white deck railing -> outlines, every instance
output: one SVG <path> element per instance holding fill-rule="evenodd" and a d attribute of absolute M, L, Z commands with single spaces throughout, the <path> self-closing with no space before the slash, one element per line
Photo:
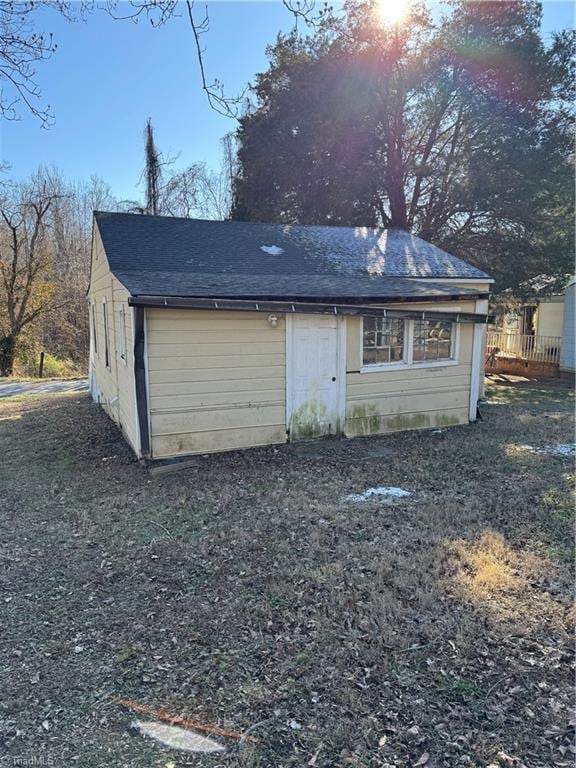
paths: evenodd
<path fill-rule="evenodd" d="M 559 364 L 561 338 L 554 336 L 545 336 L 523 335 L 512 333 L 489 332 L 487 334 L 487 356 L 493 355 L 495 349 L 499 350 L 495 356 L 515 357 L 523 360 Z"/>

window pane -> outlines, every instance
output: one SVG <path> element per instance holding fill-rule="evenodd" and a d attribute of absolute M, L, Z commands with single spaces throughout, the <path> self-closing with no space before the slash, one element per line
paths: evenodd
<path fill-rule="evenodd" d="M 438 357 L 444 359 L 450 358 L 450 340 L 448 340 L 439 342 L 438 347 Z"/>
<path fill-rule="evenodd" d="M 363 318 L 364 329 L 365 333 L 367 331 L 374 331 L 376 328 L 376 318 L 372 316 L 367 316 Z"/>
<path fill-rule="evenodd" d="M 376 335 L 373 331 L 369 331 L 364 333 L 364 346 L 367 347 L 374 347 L 376 344 Z"/>
<path fill-rule="evenodd" d="M 421 361 L 425 359 L 424 357 L 425 349 L 422 347 L 418 346 L 418 348 L 415 344 L 413 351 L 413 361 L 416 362 Z"/>
<path fill-rule="evenodd" d="M 386 363 L 390 362 L 390 352 L 389 348 L 376 348 L 376 362 L 381 363 Z"/>
<path fill-rule="evenodd" d="M 363 361 L 365 365 L 373 364 L 377 362 L 376 357 L 377 353 L 375 349 L 370 349 L 364 348 Z"/>

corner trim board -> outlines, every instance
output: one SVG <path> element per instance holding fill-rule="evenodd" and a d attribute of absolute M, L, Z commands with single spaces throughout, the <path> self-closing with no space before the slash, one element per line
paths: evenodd
<path fill-rule="evenodd" d="M 293 385 L 292 372 L 294 363 L 293 336 L 293 320 L 292 315 L 287 314 L 285 320 L 285 337 L 286 387 L 286 407 L 285 412 L 286 432 L 287 440 L 290 441 L 290 421 L 293 405 Z"/>
<path fill-rule="evenodd" d="M 473 340 L 471 370 L 470 392 L 469 409 L 469 421 L 476 421 L 477 417 L 477 407 L 480 391 L 480 376 L 482 361 L 483 343 L 483 326 L 475 325 L 473 332 Z"/>
<path fill-rule="evenodd" d="M 147 388 L 146 353 L 145 309 L 137 305 L 134 309 L 134 370 L 137 414 L 140 437 L 140 446 L 142 458 L 150 458 L 150 441 L 148 395 Z"/>

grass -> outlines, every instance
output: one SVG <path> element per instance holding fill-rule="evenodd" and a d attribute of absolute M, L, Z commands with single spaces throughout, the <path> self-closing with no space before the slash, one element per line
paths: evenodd
<path fill-rule="evenodd" d="M 113 425 L 86 397 L 73 394 L 0 399 L 0 612 L 0 740 L 5 760 L 53 760 L 54 765 L 263 767 L 405 767 L 424 759 L 426 766 L 528 766 L 534 768 L 571 765 L 569 720 L 573 697 L 570 660 L 573 501 L 571 460 L 518 450 L 521 445 L 539 446 L 573 441 L 571 392 L 492 386 L 480 424 L 437 432 L 408 433 L 321 445 L 305 451 L 289 446 L 198 458 L 190 470 L 150 478 L 134 460 Z M 259 744 L 228 742 L 225 755 L 197 756 L 169 750 L 137 734 L 129 725 L 137 716 L 116 705 L 118 697 L 259 736 Z M 362 503 L 343 502 L 343 496 L 380 485 L 401 486 L 413 495 L 389 502 L 377 497 Z"/>
<path fill-rule="evenodd" d="M 87 375 L 77 371 L 75 374 L 61 376 L 51 375 L 43 375 L 41 379 L 37 376 L 17 376 L 4 377 L 0 376 L 0 384 L 34 383 L 38 383 L 56 381 L 70 381 L 83 380 L 87 378 Z"/>

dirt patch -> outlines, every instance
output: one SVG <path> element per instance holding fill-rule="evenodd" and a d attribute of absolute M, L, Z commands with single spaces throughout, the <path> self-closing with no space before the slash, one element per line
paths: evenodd
<path fill-rule="evenodd" d="M 335 438 L 331 438 L 320 440 L 307 440 L 290 444 L 284 449 L 290 454 L 306 459 L 340 461 L 348 463 L 352 461 L 367 461 L 374 459 L 386 458 L 392 456 L 393 452 L 390 446 L 382 441 L 382 439 L 376 436 L 369 438 L 356 438 L 348 440 L 342 440 Z"/>
<path fill-rule="evenodd" d="M 522 389 L 531 388 L 551 390 L 557 389 L 568 391 L 572 391 L 574 387 L 574 381 L 570 378 L 522 375 L 507 373 L 486 373 L 486 381 L 490 384 L 497 386 L 507 386 Z"/>
<path fill-rule="evenodd" d="M 8 766 L 23 760 L 84 767 L 179 766 L 298 768 L 441 766 L 571 766 L 572 648 L 572 481 L 569 460 L 509 449 L 513 446 L 563 444 L 573 440 L 573 404 L 569 392 L 495 388 L 487 394 L 502 407 L 485 409 L 483 422 L 438 433 L 416 432 L 338 444 L 317 460 L 290 446 L 202 457 L 188 470 L 151 478 L 135 461 L 113 425 L 87 397 L 71 394 L 0 401 L 0 688 L 0 741 Z M 257 737 L 259 742 L 230 741 L 224 753 L 190 755 L 146 738 L 129 727 L 135 715 L 117 704 L 118 698 Z M 418 503 L 400 497 L 388 506 L 379 499 L 358 505 L 341 501 L 350 492 L 383 485 L 418 490 Z M 386 450 L 367 459 L 358 444 Z"/>

